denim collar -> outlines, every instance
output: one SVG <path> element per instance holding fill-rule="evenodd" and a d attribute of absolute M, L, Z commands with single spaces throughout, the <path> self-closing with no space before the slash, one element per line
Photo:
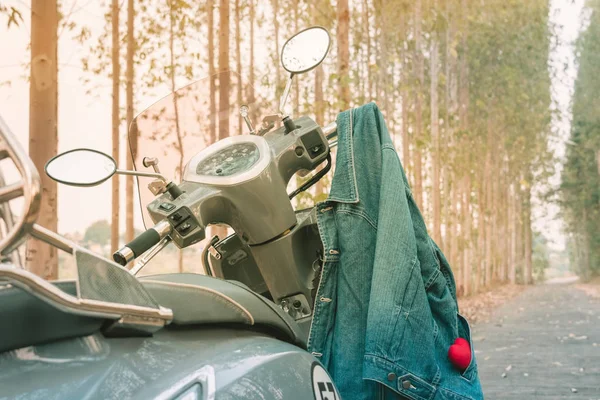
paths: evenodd
<path fill-rule="evenodd" d="M 351 109 L 340 113 L 337 117 L 337 126 L 338 148 L 336 156 L 335 170 L 330 192 L 327 201 L 334 201 L 344 203 L 358 203 L 359 199 L 354 161 L 353 138 L 353 110 Z"/>

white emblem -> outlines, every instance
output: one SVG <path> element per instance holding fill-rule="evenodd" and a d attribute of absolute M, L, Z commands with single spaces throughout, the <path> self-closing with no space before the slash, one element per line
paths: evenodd
<path fill-rule="evenodd" d="M 327 372 L 321 365 L 315 362 L 312 366 L 312 381 L 315 399 L 316 400 L 340 400 L 340 397 L 334 384 Z"/>

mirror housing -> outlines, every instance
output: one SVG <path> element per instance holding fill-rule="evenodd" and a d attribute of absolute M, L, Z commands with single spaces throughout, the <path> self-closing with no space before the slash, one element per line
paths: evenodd
<path fill-rule="evenodd" d="M 331 39 L 328 31 L 324 28 L 320 26 L 314 26 L 305 29 L 297 33 L 287 40 L 282 48 L 281 55 L 281 62 L 284 69 L 292 74 L 298 74 L 307 72 L 320 65 L 327 55 L 331 44 Z"/>
<path fill-rule="evenodd" d="M 45 166 L 45 172 L 49 177 L 57 182 L 73 186 L 81 186 L 86 187 L 99 185 L 113 176 L 117 171 L 117 165 L 115 161 L 111 156 L 96 150 L 83 148 L 79 148 L 64 152 L 54 157 L 47 162 Z"/>
<path fill-rule="evenodd" d="M 285 116 L 284 108 L 287 101 L 293 80 L 294 75 L 307 72 L 315 68 L 322 63 L 329 51 L 331 44 L 331 38 L 328 30 L 320 26 L 314 26 L 305 29 L 297 33 L 287 40 L 283 45 L 280 58 L 283 68 L 290 73 L 288 81 L 280 100 L 279 113 L 283 118 L 287 133 L 293 130 L 294 126 L 289 117 Z"/>

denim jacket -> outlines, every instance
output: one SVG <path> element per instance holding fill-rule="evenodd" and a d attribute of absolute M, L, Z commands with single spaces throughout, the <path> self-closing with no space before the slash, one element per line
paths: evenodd
<path fill-rule="evenodd" d="M 327 201 L 317 204 L 318 226 L 324 248 L 324 261 L 309 339 L 308 348 L 330 372 L 343 400 L 362 399 L 413 399 L 417 400 L 466 399 L 483 399 L 468 323 L 458 312 L 453 274 L 443 254 L 428 234 L 421 214 L 414 201 L 403 169 L 380 112 L 374 103 L 338 114 L 338 148 L 335 174 Z M 465 338 L 471 344 L 472 360 L 466 371 L 458 371 L 447 358 L 448 349 L 457 337 Z"/>

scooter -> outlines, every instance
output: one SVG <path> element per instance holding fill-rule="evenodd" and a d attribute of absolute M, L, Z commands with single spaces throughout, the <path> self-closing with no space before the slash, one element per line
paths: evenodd
<path fill-rule="evenodd" d="M 90 399 L 123 398 L 192 399 L 339 399 L 338 391 L 323 366 L 305 348 L 316 297 L 323 250 L 313 209 L 293 210 L 291 199 L 317 182 L 331 167 L 330 151 L 336 134 L 335 123 L 322 128 L 307 115 L 294 119 L 283 111 L 295 76 L 319 66 L 329 52 L 330 34 L 322 27 L 310 27 L 291 37 L 282 47 L 281 62 L 290 75 L 277 112 L 266 116 L 256 129 L 253 125 L 254 104 L 239 105 L 240 116 L 250 132 L 225 138 L 201 150 L 203 132 L 232 130 L 236 119 L 210 109 L 206 101 L 206 85 L 221 85 L 237 77 L 228 71 L 182 88 L 137 115 L 130 128 L 130 148 L 136 170 L 119 170 L 114 158 L 92 149 L 74 149 L 56 156 L 46 164 L 46 173 L 57 182 L 77 186 L 96 186 L 116 174 L 135 175 L 147 230 L 112 255 L 115 262 L 99 256 L 36 223 L 40 200 L 40 175 L 4 123 L 0 119 L 0 157 L 12 160 L 21 176 L 20 182 L 0 187 L 0 205 L 22 196 L 23 212 L 11 225 L 0 242 L 0 254 L 4 260 L 28 237 L 34 237 L 71 254 L 76 262 L 77 280 L 49 282 L 8 262 L 0 265 L 0 343 L 0 398 Z M 205 274 L 184 273 L 136 276 L 149 261 L 171 243 L 183 250 L 205 239 L 208 225 L 227 224 L 235 233 L 225 238 L 212 237 L 201 256 Z M 292 191 L 286 187 L 296 172 L 304 176 L 324 163 L 324 167 Z"/>

